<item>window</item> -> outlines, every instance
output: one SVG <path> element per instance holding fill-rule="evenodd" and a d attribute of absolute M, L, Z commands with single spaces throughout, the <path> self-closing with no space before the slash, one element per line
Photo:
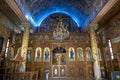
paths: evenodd
<path fill-rule="evenodd" d="M 109 48 L 111 56 L 111 59 L 114 59 L 114 56 L 112 47 L 112 43 L 110 39 L 108 39 Z"/>
<path fill-rule="evenodd" d="M 10 39 L 8 37 L 8 39 L 5 52 L 5 58 L 9 57 L 8 56 L 8 51 Z"/>

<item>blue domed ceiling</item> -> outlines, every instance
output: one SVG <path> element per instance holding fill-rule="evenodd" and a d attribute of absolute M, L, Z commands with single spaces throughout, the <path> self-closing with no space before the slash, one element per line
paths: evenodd
<path fill-rule="evenodd" d="M 63 13 L 71 17 L 76 23 L 78 27 L 83 27 L 87 25 L 90 21 L 94 19 L 94 18 L 100 10 L 105 4 L 108 0 L 15 0 L 21 10 L 29 22 L 35 27 L 36 27 L 40 26 L 43 20 L 49 16 L 55 13 Z"/>
<path fill-rule="evenodd" d="M 49 32 L 52 27 L 56 27 L 57 26 L 60 19 L 62 19 L 62 21 L 63 25 L 67 27 L 67 29 L 71 32 L 80 32 L 81 30 L 80 26 L 79 28 L 78 26 L 74 20 L 69 16 L 65 14 L 61 13 L 55 13 L 51 15 L 44 19 L 41 24 L 39 28 L 39 26 L 35 28 L 37 29 L 35 29 L 36 31 L 34 32 Z"/>

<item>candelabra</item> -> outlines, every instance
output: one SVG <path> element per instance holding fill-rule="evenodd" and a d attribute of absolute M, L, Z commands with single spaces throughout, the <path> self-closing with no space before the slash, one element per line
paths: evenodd
<path fill-rule="evenodd" d="M 67 28 L 67 26 L 66 26 L 62 23 L 62 19 L 60 19 L 57 25 L 57 26 L 53 32 L 53 38 L 56 40 L 64 40 L 68 38 L 69 36 L 69 32 Z"/>

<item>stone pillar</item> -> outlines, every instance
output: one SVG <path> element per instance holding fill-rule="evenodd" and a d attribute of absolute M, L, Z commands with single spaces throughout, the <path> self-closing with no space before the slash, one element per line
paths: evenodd
<path fill-rule="evenodd" d="M 90 26 L 90 32 L 91 44 L 92 52 L 93 60 L 94 74 L 95 80 L 101 80 L 101 76 L 100 63 L 98 57 L 98 48 L 97 50 L 98 47 L 97 46 L 96 35 L 94 30 L 97 26 L 97 24 L 90 24 L 89 28 Z"/>
<path fill-rule="evenodd" d="M 27 52 L 29 39 L 29 36 L 30 24 L 26 23 L 24 24 L 22 24 L 21 27 L 24 27 L 24 30 L 22 43 L 21 52 L 21 56 L 24 61 L 25 62 L 22 62 L 21 68 L 24 68 L 23 71 L 26 69 L 26 62 Z"/>

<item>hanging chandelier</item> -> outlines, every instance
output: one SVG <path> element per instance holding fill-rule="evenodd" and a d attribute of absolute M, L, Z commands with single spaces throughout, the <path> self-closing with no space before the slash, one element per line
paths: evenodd
<path fill-rule="evenodd" d="M 62 19 L 60 19 L 57 25 L 57 26 L 53 32 L 53 38 L 56 40 L 64 40 L 68 38 L 69 36 L 69 32 L 67 28 L 67 26 L 66 26 L 62 23 Z"/>

